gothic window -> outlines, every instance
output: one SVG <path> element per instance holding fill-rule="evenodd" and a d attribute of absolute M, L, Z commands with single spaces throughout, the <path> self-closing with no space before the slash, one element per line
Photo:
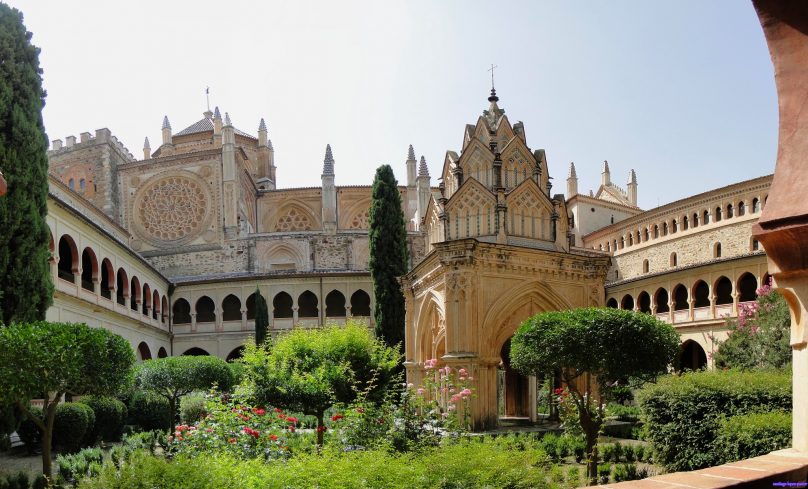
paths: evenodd
<path fill-rule="evenodd" d="M 369 228 L 368 224 L 369 220 L 369 210 L 364 210 L 366 211 L 361 212 L 355 216 L 352 220 L 350 224 L 350 229 L 367 229 Z"/>
<path fill-rule="evenodd" d="M 633 241 L 633 236 L 630 232 L 628 236 L 629 237 L 628 244 L 629 246 L 633 246 L 634 242 Z"/>
<path fill-rule="evenodd" d="M 687 216 L 684 216 L 683 219 L 683 230 L 687 230 L 689 227 L 689 220 Z"/>
<path fill-rule="evenodd" d="M 190 309 L 191 311 L 190 305 L 187 300 L 181 298 L 174 302 L 173 307 L 173 324 L 187 324 L 191 323 Z"/>
<path fill-rule="evenodd" d="M 733 206 L 732 204 L 728 204 L 726 210 L 726 217 L 728 218 L 732 218 L 734 213 L 733 210 Z"/>
<path fill-rule="evenodd" d="M 668 226 L 667 222 L 664 222 L 663 225 L 662 232 L 663 236 L 667 236 L 668 234 Z"/>
<path fill-rule="evenodd" d="M 623 249 L 625 246 L 625 238 L 623 237 L 621 237 L 620 242 L 620 249 Z"/>
<path fill-rule="evenodd" d="M 196 306 L 197 322 L 215 322 L 215 305 L 212 299 L 207 296 L 203 296 L 197 300 Z"/>
<path fill-rule="evenodd" d="M 326 297 L 325 303 L 326 305 L 326 317 L 346 317 L 345 297 L 342 293 L 336 290 L 332 290 Z"/>
<path fill-rule="evenodd" d="M 722 211 L 721 207 L 717 207 L 715 210 L 715 222 L 717 222 L 721 221 L 722 217 Z"/>
<path fill-rule="evenodd" d="M 273 318 L 278 319 L 286 319 L 293 318 L 293 301 L 291 295 L 285 292 L 279 292 L 273 299 Z M 248 300 L 248 310 L 249 308 L 249 298 Z"/>
<path fill-rule="evenodd" d="M 745 203 L 742 201 L 741 200 L 738 204 L 738 216 L 744 216 L 745 214 Z"/>
<path fill-rule="evenodd" d="M 302 211 L 294 207 L 293 207 L 282 217 L 277 222 L 275 229 L 276 232 L 305 231 L 311 230 L 313 227 L 310 218 Z"/>
<path fill-rule="evenodd" d="M 645 259 L 644 261 L 643 259 L 643 273 L 649 273 L 649 260 Z"/>
<path fill-rule="evenodd" d="M 678 230 L 678 224 L 676 220 L 674 219 L 672 222 L 672 227 L 671 232 L 672 234 L 677 232 Z"/>
<path fill-rule="evenodd" d="M 635 241 L 638 245 L 641 241 L 641 237 L 639 229 L 636 233 L 636 239 Z"/>
<path fill-rule="evenodd" d="M 760 247 L 759 241 L 758 240 L 753 238 L 751 241 L 751 251 L 759 251 Z"/>
<path fill-rule="evenodd" d="M 370 316 L 370 296 L 365 291 L 360 289 L 355 292 L 351 295 L 351 312 L 352 316 Z"/>
<path fill-rule="evenodd" d="M 698 214 L 696 213 L 694 213 L 692 217 L 692 227 L 695 228 L 698 226 Z"/>
<path fill-rule="evenodd" d="M 128 279 L 125 271 L 121 268 L 118 269 L 116 280 L 116 300 L 118 304 L 122 305 L 126 305 L 126 297 L 128 294 Z"/>
<path fill-rule="evenodd" d="M 658 238 L 659 236 L 659 229 L 658 225 L 654 225 L 654 230 L 653 235 L 654 239 Z"/>
<path fill-rule="evenodd" d="M 677 258 L 677 253 L 673 252 L 670 256 L 670 266 L 672 267 L 676 267 L 678 263 Z"/>
<path fill-rule="evenodd" d="M 68 185 L 71 190 L 75 190 L 75 181 L 72 177 L 71 179 L 69 179 Z"/>
<path fill-rule="evenodd" d="M 721 243 L 719 242 L 714 244 L 714 258 L 719 258 L 722 256 L 722 252 Z"/>
<path fill-rule="evenodd" d="M 705 210 L 703 213 L 702 225 L 703 224 L 705 225 L 710 223 L 709 215 L 709 211 Z"/>
<path fill-rule="evenodd" d="M 84 191 L 86 186 L 86 182 L 84 178 L 81 178 L 79 181 L 79 185 L 80 191 Z"/>
<path fill-rule="evenodd" d="M 239 298 L 232 294 L 230 294 L 222 301 L 222 319 L 225 321 L 241 321 L 241 303 Z"/>
<path fill-rule="evenodd" d="M 649 239 L 649 231 L 647 227 L 644 231 L 644 240 L 647 242 Z"/>
<path fill-rule="evenodd" d="M 298 299 L 298 317 L 303 318 L 316 318 L 319 316 L 318 299 L 316 295 L 312 292 L 307 290 L 300 295 Z"/>
<path fill-rule="evenodd" d="M 754 213 L 758 213 L 760 210 L 760 202 L 758 198 L 753 198 L 752 203 L 752 212 Z"/>

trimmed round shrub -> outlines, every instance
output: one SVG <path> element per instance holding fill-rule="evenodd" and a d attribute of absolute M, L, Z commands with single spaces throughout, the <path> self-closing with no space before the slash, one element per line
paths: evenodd
<path fill-rule="evenodd" d="M 780 410 L 787 411 L 791 409 L 792 402 L 790 370 L 785 372 L 771 371 L 735 371 L 729 370 L 686 373 L 680 376 L 672 375 L 660 378 L 656 384 L 648 384 L 637 394 L 647 434 L 646 439 L 652 443 L 654 450 L 654 461 L 670 471 L 687 471 L 720 464 L 725 460 L 716 449 L 715 442 L 720 423 L 724 417 L 755 412 Z"/>
<path fill-rule="evenodd" d="M 91 424 L 94 420 L 94 416 L 90 407 L 83 403 L 66 402 L 58 405 L 56 409 L 53 432 L 53 444 L 62 448 L 66 451 L 71 453 L 76 452 L 81 448 L 84 443 L 86 434 L 93 429 Z"/>
<path fill-rule="evenodd" d="M 170 430 L 172 423 L 172 417 L 170 408 L 167 399 L 153 393 L 137 392 L 131 398 L 129 408 L 129 413 L 134 424 L 144 431 L 161 430 Z"/>
<path fill-rule="evenodd" d="M 108 442 L 119 441 L 122 435 L 127 416 L 127 409 L 125 404 L 117 399 L 110 397 L 89 397 L 82 400 L 82 402 L 90 406 L 95 414 L 95 423 L 92 432 L 92 440 L 98 440 L 100 439 Z"/>
<path fill-rule="evenodd" d="M 787 448 L 791 445 L 792 435 L 792 416 L 790 412 L 780 411 L 755 413 L 733 416 L 724 419 L 720 422 L 715 443 L 715 448 L 724 463 L 736 461 L 766 454 L 779 449 Z"/>
<path fill-rule="evenodd" d="M 41 445 L 41 432 L 39 428 L 27 415 L 23 415 L 23 419 L 17 431 L 21 440 L 25 445 L 26 449 L 29 454 L 33 454 L 37 448 Z M 43 419 L 43 410 L 37 407 L 28 408 L 32 414 L 40 419 Z"/>
<path fill-rule="evenodd" d="M 207 414 L 206 401 L 204 395 L 199 394 L 195 395 L 191 394 L 180 399 L 180 418 L 183 424 L 192 424 L 204 418 Z"/>

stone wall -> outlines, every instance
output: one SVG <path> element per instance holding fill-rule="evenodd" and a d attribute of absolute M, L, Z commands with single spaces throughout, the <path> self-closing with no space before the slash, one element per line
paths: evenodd
<path fill-rule="evenodd" d="M 184 248 L 176 253 L 155 255 L 147 252 L 143 253 L 144 257 L 167 277 L 210 275 L 251 271 L 251 258 L 253 243 L 251 239 L 229 241 L 223 247 L 216 244 L 206 247 L 205 246 Z"/>

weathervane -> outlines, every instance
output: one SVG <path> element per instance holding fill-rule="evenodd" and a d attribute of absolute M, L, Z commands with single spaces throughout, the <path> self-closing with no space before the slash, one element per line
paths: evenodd
<path fill-rule="evenodd" d="M 496 91 L 495 90 L 494 85 L 494 69 L 498 67 L 497 65 L 491 64 L 491 68 L 487 70 L 491 72 L 492 92 Z"/>

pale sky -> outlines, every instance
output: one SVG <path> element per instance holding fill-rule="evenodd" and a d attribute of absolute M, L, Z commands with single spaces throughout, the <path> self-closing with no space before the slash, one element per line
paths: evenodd
<path fill-rule="evenodd" d="M 609 160 L 613 181 L 624 187 L 631 167 L 638 173 L 640 207 L 650 208 L 703 191 L 772 172 L 776 155 L 777 103 L 770 58 L 751 2 L 742 0 L 526 1 L 230 1 L 100 1 L 10 0 L 20 10 L 38 48 L 48 97 L 43 117 L 50 140 L 108 127 L 139 159 L 144 137 L 159 146 L 162 115 L 168 115 L 175 133 L 203 117 L 206 85 L 210 87 L 212 104 L 229 113 L 236 127 L 255 135 L 260 118 L 265 117 L 274 147 L 279 187 L 319 186 L 326 143 L 334 149 L 337 185 L 370 184 L 377 165 L 390 163 L 402 183 L 408 144 L 426 158 L 436 186 L 446 150 L 459 151 L 465 123 L 474 123 L 487 104 L 491 63 L 496 64 L 496 89 L 511 122 L 524 121 L 529 147 L 546 149 L 555 193 L 565 193 L 568 162 L 575 161 L 582 193 L 599 186 L 602 160 Z"/>

